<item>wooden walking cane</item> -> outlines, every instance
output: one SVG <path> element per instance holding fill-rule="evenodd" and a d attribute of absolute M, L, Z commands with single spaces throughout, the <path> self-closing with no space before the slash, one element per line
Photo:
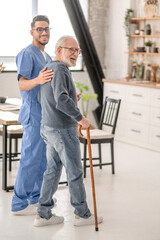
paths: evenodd
<path fill-rule="evenodd" d="M 93 170 L 92 155 L 91 148 L 90 136 L 90 132 L 89 128 L 86 129 L 87 133 L 87 139 L 88 149 L 89 155 L 90 169 L 91 177 L 92 187 L 93 203 L 94 207 L 95 223 L 95 231 L 98 231 L 98 227 L 97 214 L 96 202 L 95 193 L 94 175 Z M 81 126 L 79 123 L 78 128 L 78 133 L 80 137 L 83 137 L 83 135 L 81 131 Z"/>

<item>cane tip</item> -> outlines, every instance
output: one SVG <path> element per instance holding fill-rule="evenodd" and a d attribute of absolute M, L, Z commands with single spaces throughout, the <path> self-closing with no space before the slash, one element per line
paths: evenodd
<path fill-rule="evenodd" d="M 95 231 L 98 231 L 98 227 L 97 228 L 96 226 Z"/>

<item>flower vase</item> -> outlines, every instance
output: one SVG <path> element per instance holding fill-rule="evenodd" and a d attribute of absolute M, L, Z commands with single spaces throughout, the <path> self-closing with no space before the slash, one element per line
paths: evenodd
<path fill-rule="evenodd" d="M 145 3 L 144 9 L 145 13 L 145 16 L 149 18 L 154 17 L 156 16 L 157 10 L 157 5 L 153 4 L 151 4 Z"/>
<path fill-rule="evenodd" d="M 141 65 L 137 65 L 136 70 L 136 80 L 139 81 L 141 80 Z"/>

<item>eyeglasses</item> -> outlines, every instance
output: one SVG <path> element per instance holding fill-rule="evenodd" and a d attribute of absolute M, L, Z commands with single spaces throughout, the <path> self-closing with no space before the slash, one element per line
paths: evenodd
<path fill-rule="evenodd" d="M 63 48 L 68 49 L 72 55 L 73 54 L 76 52 L 78 53 L 78 55 L 82 53 L 82 51 L 79 47 L 78 49 L 76 48 L 72 48 L 64 47 L 60 47 Z"/>
<path fill-rule="evenodd" d="M 47 27 L 46 28 L 38 27 L 36 29 L 32 29 L 32 30 L 36 30 L 37 32 L 41 34 L 44 30 L 47 34 L 49 32 L 51 28 Z"/>

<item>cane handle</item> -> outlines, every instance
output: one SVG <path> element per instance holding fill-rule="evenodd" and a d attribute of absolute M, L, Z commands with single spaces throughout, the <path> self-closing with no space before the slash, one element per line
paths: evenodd
<path fill-rule="evenodd" d="M 78 133 L 80 137 L 83 137 L 83 135 L 81 131 L 82 125 L 78 124 Z"/>

